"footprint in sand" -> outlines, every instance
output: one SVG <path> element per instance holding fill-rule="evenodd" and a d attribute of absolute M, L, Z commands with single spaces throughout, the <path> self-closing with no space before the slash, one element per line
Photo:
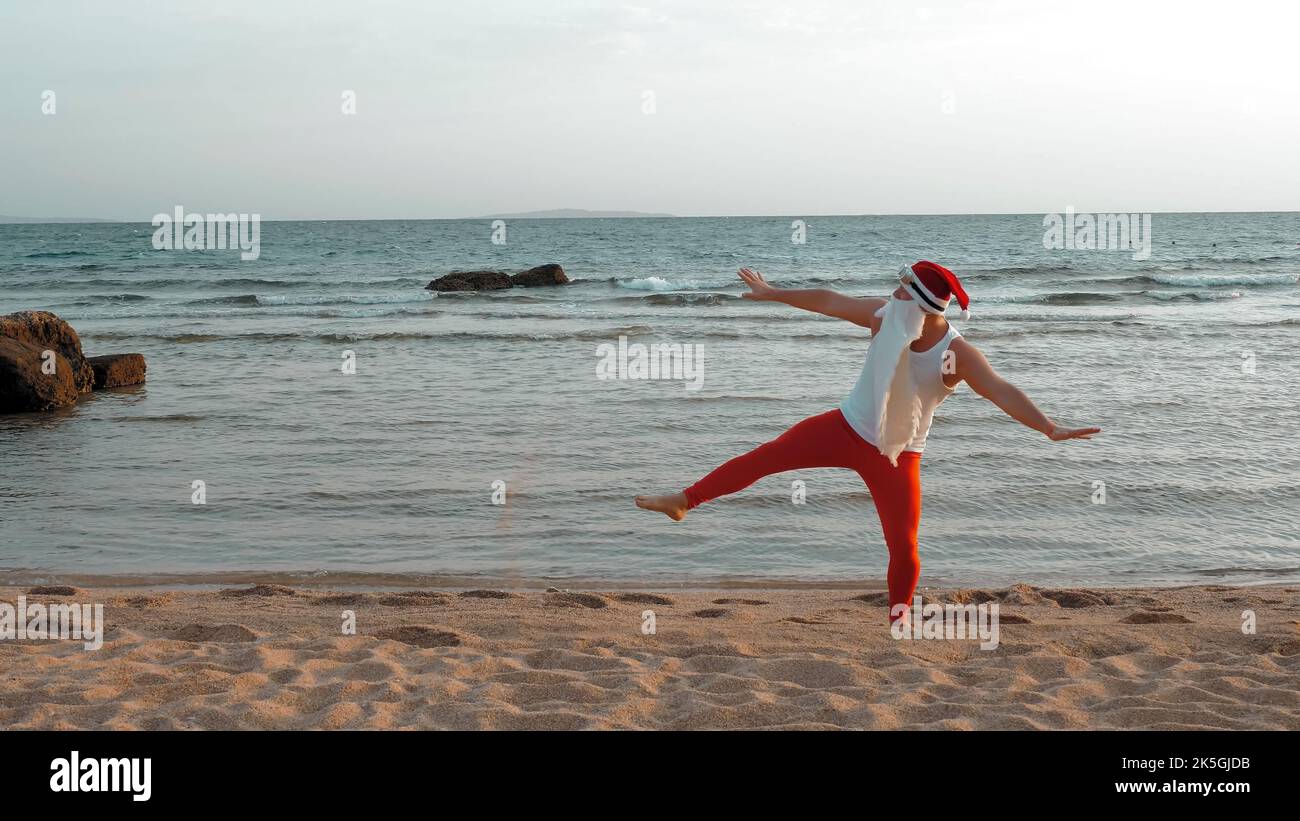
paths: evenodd
<path fill-rule="evenodd" d="M 1300 640 L 1292 639 L 1288 639 L 1276 643 L 1270 648 L 1270 652 L 1289 657 L 1291 656 L 1300 655 Z"/>
<path fill-rule="evenodd" d="M 170 603 L 175 599 L 174 594 L 170 593 L 166 593 L 159 595 L 144 595 L 128 597 L 123 600 L 126 605 L 133 607 L 148 609 L 162 607 Z"/>
<path fill-rule="evenodd" d="M 739 598 L 721 598 L 712 601 L 713 604 L 722 605 L 741 605 L 760 606 L 769 604 L 769 602 L 764 600 Z"/>
<path fill-rule="evenodd" d="M 385 606 L 407 607 L 444 605 L 448 604 L 449 598 L 444 594 L 427 591 L 403 591 L 382 596 L 377 599 L 377 604 Z"/>
<path fill-rule="evenodd" d="M 392 640 L 418 647 L 427 648 L 457 646 L 462 644 L 463 640 L 461 635 L 453 631 L 417 625 L 405 625 L 384 630 L 373 634 L 378 638 Z"/>
<path fill-rule="evenodd" d="M 295 589 L 283 585 L 273 584 L 257 584 L 247 588 L 232 588 L 219 591 L 219 595 L 226 597 L 263 597 L 294 596 L 299 595 Z"/>
<path fill-rule="evenodd" d="M 258 637 L 256 633 L 243 625 L 237 624 L 220 624 L 216 625 L 196 624 L 190 624 L 179 629 L 172 634 L 172 638 L 176 640 L 198 643 L 207 642 L 249 642 L 256 641 Z"/>
<path fill-rule="evenodd" d="M 938 597 L 942 602 L 962 605 L 971 604 L 981 604 L 1001 600 L 998 595 L 988 590 L 980 589 L 960 589 Z"/>
<path fill-rule="evenodd" d="M 815 615 L 810 617 L 798 616 L 785 617 L 782 621 L 806 625 L 818 625 L 831 624 L 836 623 L 824 616 Z"/>
<path fill-rule="evenodd" d="M 640 604 L 652 604 L 666 606 L 670 606 L 674 604 L 674 600 L 664 596 L 647 593 L 626 593 L 614 596 L 615 600 L 623 603 Z"/>
<path fill-rule="evenodd" d="M 340 594 L 330 594 L 312 600 L 312 604 L 323 606 L 344 606 L 361 604 L 367 602 L 370 598 L 368 594 L 364 593 L 342 593 Z"/>
<path fill-rule="evenodd" d="M 889 604 L 888 593 L 884 592 L 868 593 L 852 597 L 851 600 L 873 605 Z"/>
<path fill-rule="evenodd" d="M 729 611 L 724 608 L 707 608 L 694 611 L 691 615 L 700 618 L 717 618 L 726 615 Z"/>
<path fill-rule="evenodd" d="M 522 598 L 519 594 L 503 591 L 482 589 L 465 591 L 459 594 L 460 597 L 468 598 L 491 599 L 501 599 Z"/>
<path fill-rule="evenodd" d="M 1028 584 L 1015 584 L 998 593 L 998 599 L 1003 603 L 1025 605 L 1036 605 L 1045 603 L 1045 599 L 1038 589 Z"/>
<path fill-rule="evenodd" d="M 1084 590 L 1047 590 L 1042 592 L 1042 596 L 1055 602 L 1062 608 L 1076 609 L 1097 606 L 1105 606 L 1115 603 L 1111 597 Z"/>
<path fill-rule="evenodd" d="M 547 595 L 546 601 L 557 606 L 570 607 L 583 607 L 593 609 L 600 609 L 608 606 L 608 600 L 600 596 L 592 594 L 567 592 Z"/>
<path fill-rule="evenodd" d="M 26 591 L 27 596 L 74 596 L 82 593 L 83 591 L 77 587 L 64 585 L 35 586 Z"/>
<path fill-rule="evenodd" d="M 1193 622 L 1180 614 L 1169 612 L 1136 612 L 1120 620 L 1123 624 L 1150 624 L 1191 623 Z"/>

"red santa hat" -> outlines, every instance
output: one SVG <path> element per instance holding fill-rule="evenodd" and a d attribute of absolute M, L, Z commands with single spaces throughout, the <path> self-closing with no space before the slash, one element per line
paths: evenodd
<path fill-rule="evenodd" d="M 969 319 L 969 298 L 955 274 L 945 267 L 929 261 L 922 260 L 904 268 L 900 274 L 900 281 L 907 286 L 923 311 L 934 314 L 943 315 L 951 300 L 955 297 L 962 312 L 960 318 L 964 320 Z"/>

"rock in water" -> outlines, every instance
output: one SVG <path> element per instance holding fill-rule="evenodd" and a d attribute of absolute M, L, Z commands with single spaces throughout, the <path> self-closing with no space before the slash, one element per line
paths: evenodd
<path fill-rule="evenodd" d="M 6 337 L 36 347 L 39 351 L 52 350 L 62 359 L 61 365 L 70 369 L 72 381 L 78 392 L 83 394 L 92 391 L 94 384 L 94 375 L 91 367 L 84 357 L 79 336 L 69 324 L 52 313 L 45 311 L 22 311 L 0 317 L 0 337 Z"/>
<path fill-rule="evenodd" d="M 5 336 L 0 336 L 0 413 L 46 411 L 72 405 L 79 399 L 80 392 L 74 380 L 74 370 L 68 360 L 55 351 L 53 359 L 55 373 L 47 374 L 42 367 L 47 360 L 43 352 L 51 349 L 21 341 Z"/>
<path fill-rule="evenodd" d="M 95 389 L 119 387 L 139 384 L 144 382 L 146 377 L 146 363 L 142 354 L 135 353 L 96 356 L 86 359 L 93 369 Z"/>
<path fill-rule="evenodd" d="M 474 291 L 507 289 L 515 286 L 526 287 L 561 285 L 568 284 L 569 280 L 560 264 L 551 263 L 542 265 L 511 275 L 498 271 L 481 271 L 453 272 L 430 282 L 426 287 L 427 290 L 442 291 Z"/>
<path fill-rule="evenodd" d="M 534 267 L 514 275 L 511 279 L 514 285 L 524 287 L 532 287 L 568 284 L 569 280 L 560 264 L 551 263 Z"/>
<path fill-rule="evenodd" d="M 510 276 L 504 272 L 494 271 L 469 271 L 467 272 L 454 272 L 434 280 L 426 286 L 426 290 L 443 291 L 474 291 L 508 289 L 513 286 Z"/>

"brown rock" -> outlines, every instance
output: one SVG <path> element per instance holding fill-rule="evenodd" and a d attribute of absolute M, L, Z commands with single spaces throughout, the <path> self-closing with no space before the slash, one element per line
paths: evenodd
<path fill-rule="evenodd" d="M 53 374 L 47 374 L 41 369 L 45 362 L 44 351 L 49 349 L 0 335 L 0 413 L 46 411 L 73 405 L 81 395 L 74 380 L 74 370 L 67 359 L 55 352 Z"/>
<path fill-rule="evenodd" d="M 507 273 L 496 271 L 469 271 L 465 272 L 453 272 L 430 282 L 426 287 L 427 290 L 442 291 L 474 291 L 507 289 L 513 286 L 511 278 Z"/>
<path fill-rule="evenodd" d="M 530 287 L 560 285 L 568 284 L 569 280 L 560 264 L 551 263 L 538 266 L 516 274 L 510 278 L 513 285 L 523 287 Z"/>
<path fill-rule="evenodd" d="M 144 383 L 146 376 L 146 363 L 142 354 L 134 353 L 94 356 L 87 359 L 93 371 L 93 389 L 109 388 L 133 385 Z"/>
<path fill-rule="evenodd" d="M 501 290 L 517 286 L 522 287 L 533 287 L 569 284 L 569 279 L 560 264 L 548 263 L 512 275 L 499 271 L 469 271 L 453 272 L 432 281 L 426 286 L 426 290 L 443 291 L 468 291 Z"/>
<path fill-rule="evenodd" d="M 71 370 L 72 379 L 79 394 L 87 393 L 93 389 L 94 375 L 91 367 L 84 357 L 79 336 L 69 324 L 52 313 L 45 311 L 22 311 L 0 317 L 0 337 L 7 337 L 35 347 L 41 351 L 52 350 L 65 359 Z"/>

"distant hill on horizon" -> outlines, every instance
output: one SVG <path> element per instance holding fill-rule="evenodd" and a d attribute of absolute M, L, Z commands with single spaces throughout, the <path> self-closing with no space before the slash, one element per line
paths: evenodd
<path fill-rule="evenodd" d="M 660 213 L 652 213 L 633 211 L 607 211 L 576 209 L 551 209 L 546 210 L 526 212 L 491 214 L 480 219 L 562 219 L 585 218 L 675 218 L 674 214 Z"/>
<path fill-rule="evenodd" d="M 66 218 L 60 217 L 25 217 L 0 215 L 0 224 L 29 223 L 90 223 L 119 222 L 120 220 L 105 219 L 101 218 L 75 217 Z"/>

